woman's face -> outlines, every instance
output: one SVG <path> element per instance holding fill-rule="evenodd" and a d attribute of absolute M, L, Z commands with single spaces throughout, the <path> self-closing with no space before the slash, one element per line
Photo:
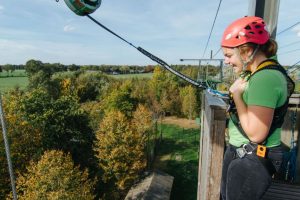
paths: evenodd
<path fill-rule="evenodd" d="M 237 49 L 232 48 L 222 47 L 223 52 L 224 56 L 224 63 L 231 66 L 236 74 L 242 72 L 243 64 L 237 51 Z"/>

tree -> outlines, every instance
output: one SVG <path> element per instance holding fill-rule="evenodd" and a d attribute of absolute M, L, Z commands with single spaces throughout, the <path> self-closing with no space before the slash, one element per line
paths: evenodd
<path fill-rule="evenodd" d="M 15 69 L 13 65 L 9 64 L 6 64 L 2 66 L 3 70 L 5 70 L 7 72 L 7 76 L 9 76 L 9 72 L 10 70 L 12 75 L 12 73 Z"/>
<path fill-rule="evenodd" d="M 148 121 L 142 122 L 138 127 L 139 114 L 146 113 L 143 109 L 137 109 L 140 110 L 135 113 L 133 122 L 129 121 L 124 114 L 118 111 L 112 111 L 106 114 L 97 133 L 96 132 L 97 141 L 95 144 L 95 149 L 100 166 L 103 171 L 103 180 L 106 184 L 111 185 L 109 192 L 106 196 L 110 199 L 119 199 L 123 196 L 125 191 L 130 187 L 144 169 L 146 165 L 145 149 L 146 131 L 149 125 L 147 125 Z M 145 114 L 146 117 L 149 114 Z"/>
<path fill-rule="evenodd" d="M 13 166 L 14 172 L 20 173 L 24 172 L 28 163 L 32 160 L 38 158 L 43 150 L 41 143 L 41 131 L 33 126 L 27 119 L 23 117 L 25 115 L 21 110 L 22 105 L 20 102 L 22 98 L 22 92 L 16 90 L 11 92 L 3 98 L 3 106 L 5 113 L 5 118 L 10 149 L 11 158 Z M 5 195 L 8 194 L 11 189 L 10 186 L 9 175 L 6 157 L 4 149 L 4 144 L 3 140 L 2 133 L 0 133 L 1 137 L 0 138 L 0 199 L 4 199 Z"/>
<path fill-rule="evenodd" d="M 197 110 L 197 104 L 196 89 L 190 85 L 181 89 L 180 94 L 180 95 L 182 102 L 182 113 L 191 120 L 192 118 L 196 116 Z"/>
<path fill-rule="evenodd" d="M 74 167 L 70 154 L 65 155 L 60 151 L 51 150 L 53 151 L 46 151 L 41 158 L 37 163 L 32 162 L 28 167 L 26 173 L 17 178 L 17 186 L 18 196 L 20 200 L 25 199 L 23 200 L 54 199 L 79 200 L 90 200 L 94 199 L 94 195 L 91 193 L 94 187 L 94 183 L 88 179 L 88 175 L 87 171 L 81 172 L 78 167 Z"/>
<path fill-rule="evenodd" d="M 118 84 L 116 84 L 111 86 L 112 91 L 103 99 L 103 107 L 107 112 L 114 111 L 119 111 L 126 115 L 127 117 L 131 117 L 132 116 L 132 112 L 136 109 L 137 103 L 137 99 L 132 96 L 132 91 L 133 85 L 131 80 L 127 80 L 123 82 Z"/>
<path fill-rule="evenodd" d="M 44 89 L 36 89 L 27 93 L 26 93 L 20 102 L 22 106 L 23 118 L 27 119 L 32 125 L 42 131 L 41 136 L 41 140 L 43 148 L 48 149 L 59 149 L 71 153 L 76 164 L 80 164 L 83 168 L 89 166 L 93 160 L 92 142 L 95 138 L 91 128 L 89 126 L 89 118 L 86 112 L 80 108 L 80 106 L 77 101 L 73 96 L 62 96 L 57 99 L 53 99 Z"/>
<path fill-rule="evenodd" d="M 75 89 L 77 96 L 78 96 L 81 103 L 83 102 L 96 100 L 96 98 L 100 95 L 103 90 L 107 86 L 109 82 L 109 78 L 107 76 L 100 73 L 82 73 L 77 77 L 75 85 L 76 85 Z"/>

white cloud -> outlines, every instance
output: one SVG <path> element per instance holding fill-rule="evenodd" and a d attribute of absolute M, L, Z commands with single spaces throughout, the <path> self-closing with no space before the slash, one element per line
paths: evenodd
<path fill-rule="evenodd" d="M 71 32 L 75 30 L 75 27 L 71 25 L 66 25 L 65 27 L 64 25 L 64 29 L 63 27 L 64 32 Z"/>

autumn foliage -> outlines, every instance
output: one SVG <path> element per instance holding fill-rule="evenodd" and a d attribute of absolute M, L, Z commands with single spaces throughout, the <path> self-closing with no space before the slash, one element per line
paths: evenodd
<path fill-rule="evenodd" d="M 72 71 L 66 71 L 62 65 L 43 63 L 41 61 L 29 60 L 25 67 L 29 80 L 29 87 L 25 90 L 13 90 L 3 96 L 3 102 L 14 171 L 17 179 L 17 188 L 19 199 L 122 199 L 128 190 L 150 166 L 149 152 L 154 152 L 157 134 L 155 129 L 158 119 L 166 115 L 185 116 L 191 118 L 197 116 L 195 111 L 199 105 L 196 89 L 159 67 L 154 67 L 153 78 L 139 79 L 135 78 L 122 80 L 109 77 L 100 72 Z M 0 136 L 0 199 L 9 198 L 11 191 L 3 140 Z M 128 71 L 124 66 L 123 71 Z"/>

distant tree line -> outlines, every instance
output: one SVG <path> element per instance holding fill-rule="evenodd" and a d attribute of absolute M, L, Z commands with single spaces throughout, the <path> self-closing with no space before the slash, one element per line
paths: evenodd
<path fill-rule="evenodd" d="M 36 60 L 30 60 L 23 64 L 18 65 L 10 64 L 0 65 L 0 72 L 6 71 L 7 74 L 12 73 L 16 70 L 25 70 L 30 72 L 33 70 L 38 70 L 43 67 L 45 72 L 48 68 L 52 73 L 58 72 L 69 71 L 77 71 L 81 70 L 86 71 L 98 71 L 107 74 L 127 74 L 148 73 L 152 73 L 156 65 L 137 66 L 139 65 L 103 65 L 105 64 L 99 65 L 75 65 L 77 64 L 66 65 L 58 63 L 44 63 L 40 61 Z M 179 71 L 184 71 L 191 70 L 194 72 L 186 72 L 193 75 L 195 79 L 200 70 L 201 74 L 205 72 L 206 67 L 208 67 L 210 74 L 214 74 L 218 73 L 218 67 L 210 65 L 201 66 L 201 70 L 198 65 L 171 65 L 171 67 Z"/>
<path fill-rule="evenodd" d="M 10 64 L 0 65 L 0 72 L 6 71 L 7 73 L 11 72 L 11 73 L 16 70 L 23 70 L 27 67 L 34 67 L 32 66 L 27 66 L 29 65 L 33 63 L 34 63 L 36 68 L 51 68 L 51 71 L 57 72 L 66 71 L 76 71 L 80 70 L 91 71 L 99 71 L 108 74 L 122 74 L 145 73 L 149 73 L 153 72 L 155 66 L 153 65 L 142 66 L 134 65 L 75 65 L 77 64 L 66 65 L 58 63 L 44 63 L 40 61 L 36 60 L 30 60 L 24 65 L 16 65 Z"/>

